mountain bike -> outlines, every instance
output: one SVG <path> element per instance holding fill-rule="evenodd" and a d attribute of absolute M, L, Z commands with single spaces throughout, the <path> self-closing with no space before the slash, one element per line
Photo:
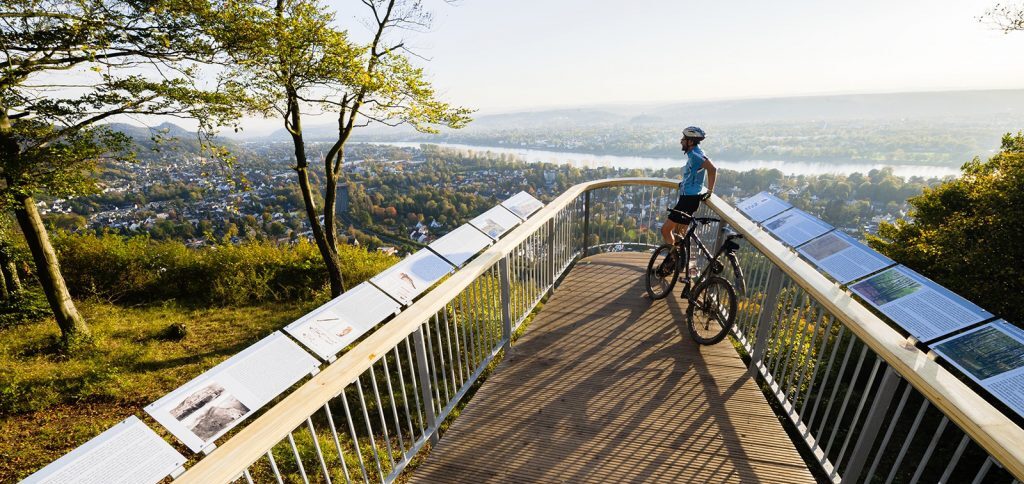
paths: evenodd
<path fill-rule="evenodd" d="M 742 238 L 742 234 L 728 233 L 721 246 L 713 256 L 696 235 L 697 227 L 711 223 L 721 223 L 721 219 L 705 217 L 694 217 L 677 210 L 669 209 L 689 220 L 687 232 L 683 235 L 673 232 L 674 244 L 662 244 L 654 252 L 649 262 L 645 276 L 646 289 L 652 300 L 662 299 L 671 292 L 682 275 L 685 285 L 681 295 L 687 298 L 687 324 L 690 335 L 697 343 L 708 345 L 717 343 L 724 339 L 733 325 L 737 309 L 737 287 L 742 295 L 745 291 L 745 282 L 742 271 L 735 254 L 739 247 L 736 240 Z M 696 247 L 699 253 L 707 259 L 708 263 L 694 278 L 690 278 L 691 247 Z M 720 260 L 722 254 L 729 261 L 737 286 L 721 276 L 725 266 Z"/>

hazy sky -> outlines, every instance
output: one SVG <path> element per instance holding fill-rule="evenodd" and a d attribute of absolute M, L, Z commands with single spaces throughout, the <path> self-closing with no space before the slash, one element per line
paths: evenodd
<path fill-rule="evenodd" d="M 976 20 L 996 0 L 870 0 L 838 2 L 817 0 L 699 2 L 688 0 L 462 0 L 454 7 L 435 0 L 426 0 L 436 17 L 431 32 L 411 36 L 418 53 L 431 59 L 426 65 L 434 82 L 450 101 L 489 112 L 604 103 L 681 101 L 816 94 L 1024 87 L 1024 32 L 1006 35 Z M 344 23 L 363 11 L 355 0 L 333 0 Z"/>

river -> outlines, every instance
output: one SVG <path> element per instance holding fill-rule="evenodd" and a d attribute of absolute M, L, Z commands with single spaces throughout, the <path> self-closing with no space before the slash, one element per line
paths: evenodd
<path fill-rule="evenodd" d="M 867 174 L 870 170 L 891 167 L 895 175 L 906 178 L 914 176 L 931 177 L 958 176 L 960 172 L 958 167 L 925 165 L 897 165 L 867 162 L 816 162 L 769 160 L 724 161 L 715 159 L 715 165 L 721 168 L 738 171 L 747 171 L 757 169 L 777 169 L 789 175 L 850 174 L 856 172 Z M 602 155 L 568 152 L 559 152 L 520 148 L 497 147 L 442 143 L 430 143 L 441 147 L 468 152 L 487 152 L 513 155 L 524 161 L 534 163 L 544 162 L 558 164 L 567 164 L 580 167 L 607 167 L 656 170 L 682 166 L 682 153 L 678 159 L 629 156 Z M 422 142 L 374 142 L 373 144 L 403 147 L 419 147 Z"/>

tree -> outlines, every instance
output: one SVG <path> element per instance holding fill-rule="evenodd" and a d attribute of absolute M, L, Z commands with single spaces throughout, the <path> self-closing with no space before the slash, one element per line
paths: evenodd
<path fill-rule="evenodd" d="M 222 24 L 217 34 L 230 49 L 234 67 L 228 76 L 243 83 L 253 97 L 265 101 L 251 108 L 265 115 L 280 117 L 293 142 L 296 171 L 304 208 L 317 246 L 325 263 L 332 295 L 340 295 L 345 289 L 338 255 L 335 204 L 345 156 L 345 145 L 354 130 L 373 122 L 389 125 L 408 124 L 420 131 L 433 132 L 438 124 L 456 128 L 468 123 L 469 111 L 440 101 L 424 76 L 423 70 L 412 65 L 402 42 L 389 40 L 390 33 L 427 26 L 430 18 L 419 0 L 359 0 L 371 13 L 372 40 L 365 46 L 351 41 L 346 32 L 335 27 L 333 13 L 317 0 L 228 0 L 222 10 Z M 310 179 L 318 173 L 310 166 L 303 127 L 304 113 L 330 114 L 337 122 L 336 137 L 326 153 L 321 153 L 321 187 L 314 187 Z M 314 191 L 323 198 L 323 210 L 317 207 Z"/>
<path fill-rule="evenodd" d="M 989 23 L 1005 33 L 1009 33 L 1013 31 L 1020 31 L 1024 30 L 1024 4 L 1007 4 L 997 3 L 983 14 L 978 20 L 984 23 Z"/>
<path fill-rule="evenodd" d="M 1008 134 L 1003 137 L 1000 151 L 985 163 L 976 158 L 962 166 L 962 177 L 948 181 L 909 200 L 912 220 L 880 225 L 878 237 L 869 237 L 870 244 L 893 259 L 920 272 L 996 314 L 1016 323 L 1024 322 L 1024 267 L 1015 262 L 1024 260 L 1024 176 L 1024 134 L 1019 133 L 1015 136 Z"/>
<path fill-rule="evenodd" d="M 104 158 L 132 159 L 130 139 L 99 124 L 116 116 L 147 115 L 175 115 L 199 119 L 201 128 L 211 128 L 233 115 L 225 95 L 200 89 L 193 83 L 194 62 L 212 59 L 214 48 L 201 33 L 201 21 L 208 13 L 203 3 L 183 0 L 142 0 L 127 2 L 108 0 L 6 0 L 0 10 L 0 185 L 0 206 L 13 211 L 30 250 L 41 285 L 67 345 L 89 337 L 89 329 L 73 303 L 62 276 L 58 260 L 36 206 L 35 196 L 43 193 L 56 196 L 76 195 L 92 191 L 98 162 Z"/>

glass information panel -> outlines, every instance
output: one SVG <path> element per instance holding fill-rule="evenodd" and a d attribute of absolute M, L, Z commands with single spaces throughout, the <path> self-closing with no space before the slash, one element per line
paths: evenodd
<path fill-rule="evenodd" d="M 333 361 L 340 351 L 378 324 L 401 310 L 399 303 L 371 284 L 364 282 L 350 289 L 341 295 L 285 327 L 287 332 L 325 361 Z"/>
<path fill-rule="evenodd" d="M 983 387 L 1020 415 L 1024 416 L 1024 330 L 1003 320 L 997 320 L 964 333 L 938 342 L 932 345 L 932 349 Z"/>
<path fill-rule="evenodd" d="M 838 230 L 834 230 L 804 244 L 798 249 L 799 253 L 806 257 L 820 269 L 831 276 L 840 283 L 844 284 L 895 264 L 895 262 L 856 240 L 852 237 Z"/>
<path fill-rule="evenodd" d="M 148 406 L 144 410 L 194 452 L 201 451 L 264 405 L 294 384 L 306 375 L 318 372 L 319 362 L 283 333 L 277 331 L 199 376 Z"/>
<path fill-rule="evenodd" d="M 498 205 L 469 221 L 469 223 L 496 241 L 503 235 L 521 222 L 521 219 L 500 205 Z"/>
<path fill-rule="evenodd" d="M 531 215 L 544 206 L 543 203 L 525 191 L 521 191 L 500 204 L 525 221 Z"/>
<path fill-rule="evenodd" d="M 432 285 L 446 275 L 451 273 L 454 269 L 452 265 L 428 249 L 422 249 L 372 278 L 371 282 L 380 289 L 406 306 L 410 305 L 416 297 L 423 293 Z"/>
<path fill-rule="evenodd" d="M 807 242 L 832 230 L 832 226 L 799 209 L 790 209 L 764 222 L 763 227 L 791 247 L 796 247 Z"/>
<path fill-rule="evenodd" d="M 471 225 L 463 225 L 431 243 L 428 247 L 452 264 L 459 267 L 486 247 L 493 243 L 492 239 Z"/>
<path fill-rule="evenodd" d="M 186 459 L 139 419 L 131 416 L 23 480 L 22 484 L 57 484 L 90 483 L 131 484 L 149 484 L 158 483 L 185 465 Z"/>
<path fill-rule="evenodd" d="M 737 204 L 737 208 L 755 222 L 761 222 L 778 214 L 792 207 L 792 205 L 767 192 L 761 192 L 742 201 Z"/>
<path fill-rule="evenodd" d="M 851 290 L 898 324 L 920 341 L 930 341 L 989 318 L 991 314 L 967 300 L 904 266 L 896 266 L 850 286 Z"/>

